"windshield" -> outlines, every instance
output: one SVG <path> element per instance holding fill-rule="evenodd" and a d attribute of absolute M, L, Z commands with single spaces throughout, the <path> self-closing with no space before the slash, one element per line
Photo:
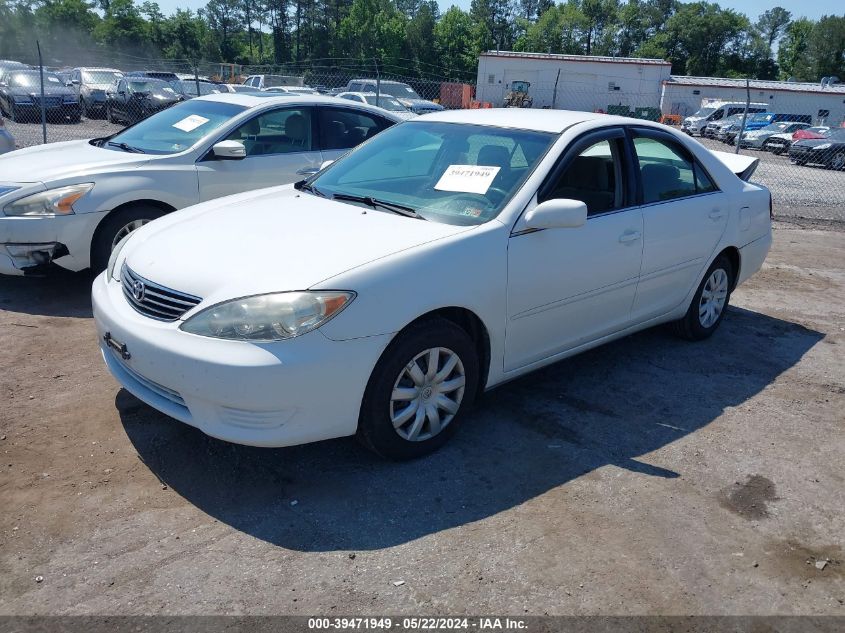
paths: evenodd
<path fill-rule="evenodd" d="M 233 117 L 245 110 L 244 106 L 218 102 L 190 100 L 178 104 L 166 110 L 157 113 L 135 125 L 119 133 L 110 139 L 110 143 L 125 143 L 146 153 L 161 154 L 177 153 L 189 148 L 203 138 L 221 127 Z"/>
<path fill-rule="evenodd" d="M 845 129 L 837 129 L 829 132 L 826 137 L 827 139 L 837 141 L 845 141 Z"/>
<path fill-rule="evenodd" d="M 381 83 L 379 86 L 379 93 L 384 93 L 396 97 L 410 99 L 421 100 L 421 97 L 409 86 L 405 84 L 395 84 Z"/>
<path fill-rule="evenodd" d="M 170 82 L 170 85 L 179 92 L 197 97 L 197 81 L 184 80 L 182 81 Z M 203 96 L 211 94 L 217 94 L 221 92 L 214 83 L 203 82 L 199 82 L 200 96 Z"/>
<path fill-rule="evenodd" d="M 399 101 L 392 97 L 384 95 L 380 95 L 377 97 L 374 95 L 365 95 L 364 98 L 367 103 L 371 105 L 377 106 L 389 111 L 408 111 Z"/>
<path fill-rule="evenodd" d="M 38 72 L 19 72 L 11 75 L 10 82 L 10 87 L 27 88 L 33 88 L 40 87 L 40 80 Z M 65 85 L 57 75 L 53 73 L 44 72 L 44 83 L 45 87 L 56 87 Z"/>
<path fill-rule="evenodd" d="M 716 108 L 708 107 L 703 107 L 691 116 L 696 117 L 706 117 L 715 112 Z"/>
<path fill-rule="evenodd" d="M 176 94 L 172 87 L 162 80 L 150 79 L 141 79 L 137 80 L 130 80 L 127 82 L 128 90 L 133 93 L 145 93 L 160 97 L 174 97 Z"/>
<path fill-rule="evenodd" d="M 761 131 L 767 131 L 776 132 L 784 130 L 790 123 L 779 122 L 779 123 L 770 124 L 761 129 Z"/>
<path fill-rule="evenodd" d="M 772 120 L 773 115 L 769 113 L 760 113 L 754 114 L 749 116 L 749 120 L 755 122 L 767 122 Z"/>
<path fill-rule="evenodd" d="M 494 127 L 435 122 L 411 122 L 388 129 L 345 156 L 310 182 L 320 194 L 330 197 L 339 194 L 370 197 L 410 207 L 426 219 L 449 224 L 470 225 L 481 224 L 497 216 L 534 168 L 556 137 L 554 134 Z"/>
<path fill-rule="evenodd" d="M 83 70 L 82 73 L 83 82 L 87 84 L 110 84 L 123 75 L 122 73 L 115 71 L 89 71 Z"/>

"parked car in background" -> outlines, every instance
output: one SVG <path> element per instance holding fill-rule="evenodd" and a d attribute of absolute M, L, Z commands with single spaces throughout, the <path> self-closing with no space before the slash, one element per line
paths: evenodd
<path fill-rule="evenodd" d="M 815 164 L 823 165 L 829 168 L 839 170 L 845 169 L 845 128 L 836 128 L 831 130 L 826 138 L 814 139 L 806 139 L 793 142 L 788 153 L 790 160 L 798 165 Z"/>
<path fill-rule="evenodd" d="M 132 71 L 125 73 L 125 76 L 130 77 L 144 77 L 162 80 L 166 82 L 175 81 L 179 80 L 180 78 L 176 73 L 165 71 L 154 71 L 145 70 L 141 71 Z"/>
<path fill-rule="evenodd" d="M 124 74 L 120 71 L 112 68 L 81 67 L 70 70 L 70 81 L 79 98 L 82 115 L 88 118 L 105 117 L 106 90 Z"/>
<path fill-rule="evenodd" d="M 328 96 L 338 96 L 338 95 L 347 91 L 345 85 L 344 87 L 332 88 L 328 90 L 324 93 Z"/>
<path fill-rule="evenodd" d="M 275 94 L 300 95 L 315 95 L 319 94 L 317 91 L 309 87 L 287 87 L 277 86 L 264 89 L 265 92 L 270 92 Z"/>
<path fill-rule="evenodd" d="M 346 92 L 358 92 L 390 95 L 399 100 L 401 104 L 416 114 L 424 114 L 430 112 L 440 111 L 444 109 L 441 105 L 424 99 L 409 85 L 401 82 L 384 80 L 378 81 L 371 79 L 354 79 L 349 81 L 346 88 Z"/>
<path fill-rule="evenodd" d="M 787 152 L 792 143 L 798 140 L 809 138 L 825 138 L 830 128 L 821 126 L 803 128 L 791 133 L 781 133 L 770 136 L 763 144 L 763 149 L 778 155 Z"/>
<path fill-rule="evenodd" d="M 13 70 L 27 70 L 32 68 L 28 65 L 17 61 L 9 60 L 0 60 L 0 84 L 7 82 L 6 75 Z"/>
<path fill-rule="evenodd" d="M 181 102 L 111 136 L 85 141 L 81 140 L 29 147 L 0 158 L 0 274 L 35 274 L 51 262 L 70 270 L 105 269 L 112 248 L 132 230 L 175 209 L 226 195 L 297 181 L 317 171 L 325 160 L 336 159 L 354 145 L 371 138 L 400 120 L 384 110 L 331 98 L 301 96 L 279 97 L 263 94 L 217 94 Z M 125 82 L 157 80 L 123 78 Z"/>
<path fill-rule="evenodd" d="M 733 124 L 736 123 L 741 123 L 742 115 L 740 114 L 735 114 L 724 119 L 708 122 L 702 132 L 702 137 L 716 138 L 720 140 L 724 139 L 725 130 Z"/>
<path fill-rule="evenodd" d="M 249 85 L 220 83 L 221 84 L 217 84 L 218 88 L 221 93 L 258 93 L 262 91 Z"/>
<path fill-rule="evenodd" d="M 267 74 L 261 74 L 257 75 L 250 75 L 242 84 L 263 90 L 273 87 L 290 87 L 303 86 L 304 82 L 302 77 L 298 76 L 279 75 Z"/>
<path fill-rule="evenodd" d="M 781 121 L 756 130 L 744 132 L 741 137 L 737 142 L 741 148 L 764 149 L 766 141 L 772 136 L 776 134 L 787 133 L 791 134 L 798 130 L 810 127 L 809 123 L 789 121 Z"/>
<path fill-rule="evenodd" d="M 0 87 L 0 113 L 7 115 L 12 122 L 41 120 L 41 73 L 37 70 L 12 70 L 5 76 L 7 81 Z M 81 112 L 78 98 L 74 90 L 70 89 L 55 73 L 43 72 L 44 92 L 44 103 L 46 115 L 50 120 L 80 122 Z"/>
<path fill-rule="evenodd" d="M 745 102 L 733 102 L 715 101 L 703 106 L 695 113 L 684 118 L 681 125 L 681 130 L 689 135 L 702 134 L 709 123 L 726 119 L 731 116 L 743 113 L 746 108 Z M 751 103 L 748 108 L 748 114 L 768 112 L 768 105 L 764 103 Z"/>
<path fill-rule="evenodd" d="M 0 115 L 0 154 L 2 154 L 13 151 L 15 148 L 15 141 L 11 133 L 6 127 L 2 115 Z"/>
<path fill-rule="evenodd" d="M 181 101 L 182 97 L 166 81 L 138 76 L 127 76 L 119 78 L 113 88 L 107 93 L 106 110 L 106 118 L 111 123 L 121 123 L 132 124 L 142 120 Z"/>
<path fill-rule="evenodd" d="M 387 95 L 378 95 L 372 93 L 344 92 L 337 95 L 337 97 L 362 103 L 366 103 L 389 111 L 404 119 L 409 119 L 418 116 L 403 105 L 394 97 Z"/>
<path fill-rule="evenodd" d="M 464 412 L 482 391 L 611 340 L 665 322 L 684 338 L 701 341 L 715 332 L 725 317 L 732 291 L 761 268 L 771 245 L 770 193 L 765 187 L 740 180 L 735 171 L 748 177 L 759 159 L 711 151 L 658 123 L 584 112 L 484 109 L 451 111 L 415 118 L 370 140 L 306 181 L 200 205 L 142 227 L 116 248 L 107 270 L 95 280 L 92 292 L 94 319 L 104 360 L 119 383 L 142 401 L 172 417 L 225 441 L 258 446 L 287 446 L 354 434 L 384 458 L 415 458 L 440 448 L 453 434 Z"/>
<path fill-rule="evenodd" d="M 212 94 L 217 94 L 222 92 L 218 84 L 209 81 L 183 80 L 169 82 L 170 87 L 183 99 L 190 99 L 199 96 L 204 96 Z M 199 86 L 199 94 L 197 91 Z"/>

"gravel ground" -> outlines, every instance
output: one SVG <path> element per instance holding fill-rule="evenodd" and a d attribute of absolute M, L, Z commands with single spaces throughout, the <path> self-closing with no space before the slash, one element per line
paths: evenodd
<path fill-rule="evenodd" d="M 840 222 L 845 222 L 845 171 L 837 172 L 814 166 L 795 166 L 784 156 L 777 156 L 768 152 L 744 149 L 742 153 L 759 157 L 762 161 L 752 179 L 770 188 L 773 192 L 776 216 L 780 218 L 802 218 Z M 119 131 L 122 126 L 108 123 L 104 120 L 92 120 L 84 119 L 78 124 L 48 124 L 48 141 L 52 142 L 105 136 Z M 42 140 L 41 125 L 32 123 L 16 124 L 7 121 L 7 125 L 14 136 L 19 147 L 41 144 Z M 722 151 L 733 151 L 733 147 L 714 140 L 695 137 L 711 149 Z"/>
<path fill-rule="evenodd" d="M 845 417 L 845 233 L 779 225 L 765 268 L 735 293 L 727 318 L 714 338 L 696 345 L 674 339 L 663 328 L 646 331 L 552 366 L 486 394 L 446 449 L 419 461 L 397 464 L 378 461 L 349 438 L 289 449 L 256 449 L 227 444 L 159 414 L 119 388 L 106 371 L 96 346 L 86 275 L 0 279 L 0 455 L 0 614 L 424 614 L 445 613 L 572 614 L 788 614 L 845 615 Z"/>

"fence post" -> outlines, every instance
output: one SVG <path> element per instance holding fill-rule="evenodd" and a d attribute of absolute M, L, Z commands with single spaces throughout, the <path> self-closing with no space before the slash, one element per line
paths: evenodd
<path fill-rule="evenodd" d="M 374 61 L 376 73 L 376 106 L 380 106 L 380 75 L 378 63 L 378 60 L 374 58 L 373 62 Z"/>
<path fill-rule="evenodd" d="M 552 105 L 552 109 L 555 109 L 556 103 L 556 93 L 561 70 L 560 67 L 557 72 L 556 80 L 555 81 L 553 94 Z"/>
<path fill-rule="evenodd" d="M 740 130 L 736 140 L 735 154 L 738 154 L 740 148 L 742 136 L 744 132 L 746 125 L 747 117 L 750 106 L 750 81 L 747 77 L 746 82 L 746 104 L 743 116 Z"/>
<path fill-rule="evenodd" d="M 200 85 L 198 75 L 198 70 L 196 62 L 195 62 L 191 65 L 193 66 L 195 83 L 196 84 L 197 96 L 201 96 L 200 89 Z"/>
<path fill-rule="evenodd" d="M 44 87 L 44 74 L 42 56 L 40 46 L 40 42 L 36 40 L 39 64 L 40 88 L 40 101 L 41 119 L 43 143 L 47 144 L 46 114 L 46 109 Z"/>

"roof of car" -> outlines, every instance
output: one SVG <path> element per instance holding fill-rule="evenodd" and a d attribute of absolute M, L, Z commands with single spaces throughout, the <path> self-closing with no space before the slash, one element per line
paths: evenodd
<path fill-rule="evenodd" d="M 215 101 L 244 106 L 249 108 L 271 104 L 317 105 L 321 104 L 337 106 L 341 103 L 346 106 L 351 106 L 369 110 L 382 116 L 388 115 L 393 116 L 389 111 L 353 101 L 339 101 L 337 97 L 312 94 L 299 94 L 293 93 L 283 94 L 264 91 L 253 93 L 249 92 L 233 93 L 221 93 L 202 96 L 196 99 L 207 101 Z"/>
<path fill-rule="evenodd" d="M 572 125 L 605 117 L 609 122 L 628 123 L 632 121 L 624 117 L 617 117 L 606 114 L 563 110 L 520 108 L 487 108 L 489 109 L 447 110 L 425 114 L 419 117 L 413 121 L 440 121 L 444 122 L 473 124 L 559 133 Z"/>
<path fill-rule="evenodd" d="M 119 69 L 106 67 L 75 67 L 77 68 L 69 69 L 69 71 L 75 70 L 86 71 L 102 71 L 122 73 Z"/>

